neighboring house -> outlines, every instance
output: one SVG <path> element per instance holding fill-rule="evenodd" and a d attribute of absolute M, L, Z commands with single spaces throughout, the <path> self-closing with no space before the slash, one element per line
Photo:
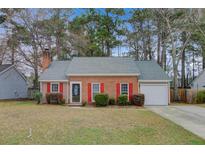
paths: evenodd
<path fill-rule="evenodd" d="M 12 99 L 27 98 L 27 84 L 25 76 L 14 66 L 16 65 L 6 64 L 4 65 L 0 65 L 0 99 Z"/>
<path fill-rule="evenodd" d="M 90 105 L 94 100 L 94 96 L 98 93 L 107 93 L 111 97 L 117 99 L 120 94 L 127 94 L 129 99 L 135 94 L 141 93 L 145 94 L 145 105 L 168 105 L 170 100 L 170 87 L 169 85 L 170 79 L 156 62 L 152 61 L 136 61 L 131 58 L 107 57 L 75 57 L 71 60 L 67 61 L 55 61 L 51 62 L 50 58 L 49 53 L 44 53 L 42 66 L 44 70 L 39 79 L 40 83 L 40 89 L 43 94 L 43 101 L 46 101 L 45 97 L 46 93 L 53 93 L 58 92 L 63 93 L 63 97 L 65 98 L 66 102 L 73 104 L 80 104 L 83 102 L 88 102 Z"/>
<path fill-rule="evenodd" d="M 205 89 L 205 70 L 203 70 L 192 82 L 190 85 L 192 89 L 201 90 Z"/>

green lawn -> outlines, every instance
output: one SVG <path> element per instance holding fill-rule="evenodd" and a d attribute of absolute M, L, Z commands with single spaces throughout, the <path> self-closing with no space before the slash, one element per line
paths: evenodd
<path fill-rule="evenodd" d="M 197 104 L 189 104 L 187 103 L 182 102 L 178 103 L 172 103 L 169 105 L 174 106 L 194 106 L 205 107 L 205 103 Z"/>
<path fill-rule="evenodd" d="M 198 105 L 196 106 L 205 107 L 205 104 L 196 104 Z"/>
<path fill-rule="evenodd" d="M 32 102 L 0 102 L 0 144 L 205 144 L 204 140 L 187 131 L 181 127 L 143 108 L 128 107 L 130 108 L 122 107 L 95 108 L 89 107 L 73 107 L 53 105 L 37 105 Z"/>

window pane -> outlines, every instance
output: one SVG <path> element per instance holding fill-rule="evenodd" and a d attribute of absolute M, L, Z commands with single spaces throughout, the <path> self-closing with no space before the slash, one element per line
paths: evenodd
<path fill-rule="evenodd" d="M 93 84 L 93 92 L 99 92 L 99 84 Z"/>
<path fill-rule="evenodd" d="M 126 84 L 121 84 L 121 94 L 128 94 L 128 85 Z"/>
<path fill-rule="evenodd" d="M 93 99 L 92 97 L 93 101 L 97 93 L 98 94 L 100 91 L 99 86 L 100 88 L 99 84 L 93 84 L 92 87 L 92 93 Z"/>
<path fill-rule="evenodd" d="M 52 84 L 52 92 L 58 92 L 58 84 Z"/>

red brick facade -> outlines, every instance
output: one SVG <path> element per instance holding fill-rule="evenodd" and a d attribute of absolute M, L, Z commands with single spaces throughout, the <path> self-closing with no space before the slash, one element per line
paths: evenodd
<path fill-rule="evenodd" d="M 100 92 L 102 92 L 108 94 L 110 98 L 111 97 L 117 99 L 117 98 L 120 94 L 120 83 L 126 83 L 129 85 L 128 90 L 130 93 L 134 94 L 138 94 L 138 80 L 136 76 L 70 76 L 68 82 L 62 82 L 64 83 L 59 82 L 59 92 L 63 93 L 63 97 L 67 100 L 65 101 L 69 103 L 70 99 L 70 82 L 76 81 L 79 82 L 79 80 L 82 84 L 82 92 L 81 96 L 82 98 L 82 102 L 86 101 L 87 102 L 92 102 L 92 93 L 91 95 L 92 89 L 92 83 L 99 83 L 100 85 Z M 51 91 L 51 87 L 50 86 L 52 82 L 41 82 L 41 90 L 43 94 L 44 98 L 43 101 L 46 102 L 45 97 L 46 92 L 47 94 L 48 88 L 50 92 Z"/>
<path fill-rule="evenodd" d="M 90 101 L 89 95 L 88 90 L 89 92 L 89 85 L 91 85 L 93 83 L 98 83 L 102 85 L 103 83 L 103 89 L 104 93 L 108 94 L 109 96 L 116 99 L 116 85 L 122 83 L 126 83 L 128 84 L 131 89 L 133 95 L 138 93 L 138 80 L 136 76 L 71 76 L 73 77 L 69 77 L 69 81 L 78 81 L 82 82 L 82 101 L 86 101 L 86 102 Z M 130 85 L 132 86 L 131 88 Z M 129 88 L 128 89 L 129 91 Z"/>

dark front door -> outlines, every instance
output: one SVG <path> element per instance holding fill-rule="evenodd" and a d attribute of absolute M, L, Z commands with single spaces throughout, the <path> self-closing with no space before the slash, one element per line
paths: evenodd
<path fill-rule="evenodd" d="M 80 84 L 78 83 L 73 83 L 72 86 L 72 102 L 74 103 L 75 102 L 80 103 L 80 95 L 81 97 L 80 90 Z"/>

